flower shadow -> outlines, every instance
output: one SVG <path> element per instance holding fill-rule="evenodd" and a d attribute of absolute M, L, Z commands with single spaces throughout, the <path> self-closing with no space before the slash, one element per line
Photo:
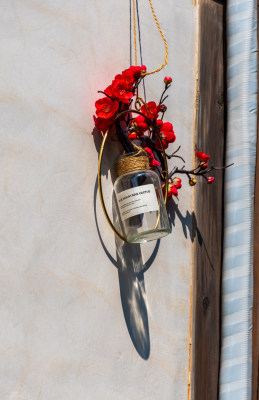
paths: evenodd
<path fill-rule="evenodd" d="M 175 226 L 175 220 L 177 216 L 180 221 L 182 226 L 183 233 L 186 239 L 189 237 L 193 243 L 196 237 L 197 239 L 198 245 L 204 248 L 210 267 L 214 270 L 214 266 L 213 264 L 206 245 L 201 232 L 199 228 L 196 216 L 194 210 L 191 214 L 188 210 L 184 216 L 179 209 L 178 204 L 175 203 L 174 199 L 172 199 L 167 206 L 168 213 L 171 226 Z"/>

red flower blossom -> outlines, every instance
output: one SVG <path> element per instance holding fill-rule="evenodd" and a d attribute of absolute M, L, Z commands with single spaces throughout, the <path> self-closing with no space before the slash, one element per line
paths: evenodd
<path fill-rule="evenodd" d="M 104 119 L 109 119 L 113 117 L 117 112 L 119 105 L 117 101 L 114 101 L 107 97 L 104 97 L 104 98 L 97 100 L 95 104 L 96 108 L 96 113 L 97 117 Z"/>
<path fill-rule="evenodd" d="M 160 130 L 162 129 L 163 125 L 163 121 L 158 119 L 156 122 L 157 125 Z"/>
<path fill-rule="evenodd" d="M 141 112 L 148 117 L 152 119 L 156 119 L 160 110 L 161 106 L 159 105 L 160 107 L 157 106 L 155 102 L 152 101 L 147 103 L 141 107 Z"/>
<path fill-rule="evenodd" d="M 164 148 L 166 149 L 167 148 L 169 143 L 173 143 L 175 141 L 176 137 L 174 133 L 173 126 L 171 123 L 167 122 L 165 122 L 160 130 L 160 134 Z M 159 139 L 156 140 L 156 145 L 159 149 L 161 148 Z"/>
<path fill-rule="evenodd" d="M 182 181 L 179 177 L 175 177 L 172 182 L 173 186 L 177 187 L 176 188 L 176 189 L 180 189 L 182 186 Z"/>
<path fill-rule="evenodd" d="M 199 152 L 200 151 L 196 152 L 196 157 L 200 160 L 198 161 L 202 161 L 207 162 L 210 157 L 210 155 L 205 154 L 207 153 Z"/>
<path fill-rule="evenodd" d="M 123 74 L 116 75 L 114 81 L 112 82 L 119 81 L 123 81 L 125 84 L 128 90 L 131 90 L 133 88 L 134 82 L 135 82 L 134 77 L 131 71 L 130 70 L 126 70 L 121 73 Z"/>
<path fill-rule="evenodd" d="M 157 109 L 158 112 L 162 111 L 161 110 L 161 104 L 158 104 Z"/>
<path fill-rule="evenodd" d="M 130 132 L 129 131 L 128 136 L 130 140 L 134 140 L 137 139 L 137 133 L 135 132 Z"/>
<path fill-rule="evenodd" d="M 169 187 L 170 189 L 169 194 L 170 192 L 173 196 L 177 197 L 178 195 L 178 191 L 175 185 L 173 185 L 170 183 L 169 182 Z"/>
<path fill-rule="evenodd" d="M 167 198 L 169 201 L 172 197 L 173 196 L 177 197 L 178 195 L 178 191 L 176 187 L 171 183 L 169 183 L 168 186 Z M 165 193 L 165 183 L 162 187 L 163 193 Z"/>
<path fill-rule="evenodd" d="M 178 195 L 178 189 L 181 189 L 182 185 L 182 181 L 181 178 L 175 177 L 172 182 L 169 182 L 168 184 L 167 199 L 170 200 L 173 196 L 177 197 Z M 164 194 L 165 192 L 165 183 L 162 187 Z"/>
<path fill-rule="evenodd" d="M 108 119 L 96 118 L 94 115 L 94 120 L 96 128 L 100 131 L 104 133 L 113 125 L 115 119 L 114 118 Z"/>
<path fill-rule="evenodd" d="M 138 80 L 140 78 L 142 70 L 140 66 L 131 66 L 128 70 L 133 76 L 135 80 Z"/>
<path fill-rule="evenodd" d="M 134 96 L 133 95 L 132 91 L 130 91 L 129 86 L 129 82 L 128 80 L 120 79 L 115 79 L 112 84 L 112 92 L 114 97 L 118 100 L 124 103 L 128 104 L 130 99 Z"/>
<path fill-rule="evenodd" d="M 177 197 L 178 195 L 178 188 L 179 190 L 182 186 L 182 181 L 179 177 L 175 177 L 172 182 L 169 182 L 168 187 L 168 191 L 167 198 L 169 201 L 172 197 L 173 196 Z M 162 187 L 163 192 L 165 193 L 165 183 Z"/>
<path fill-rule="evenodd" d="M 109 85 L 104 91 L 104 93 L 111 97 L 113 97 L 113 94 L 112 85 Z"/>
<path fill-rule="evenodd" d="M 173 126 L 170 122 L 166 122 L 162 124 L 164 125 L 163 126 L 161 130 L 161 133 L 164 137 L 164 141 L 165 139 L 167 143 L 172 143 L 174 142 L 176 138 L 174 133 Z"/>
<path fill-rule="evenodd" d="M 142 148 L 146 151 L 149 158 L 150 167 L 153 169 L 156 167 L 161 165 L 154 157 L 154 155 L 152 151 L 149 147 L 144 147 L 146 148 Z"/>
<path fill-rule="evenodd" d="M 146 123 L 146 119 L 141 115 L 137 116 L 139 117 L 133 118 L 135 119 L 131 122 L 131 126 L 135 129 L 134 130 L 139 133 L 139 136 L 142 136 L 144 132 L 148 130 L 148 124 Z"/>
<path fill-rule="evenodd" d="M 136 82 L 141 76 L 141 73 L 145 73 L 146 71 L 146 66 L 144 65 L 141 66 L 132 66 L 127 69 L 124 71 L 123 72 L 123 73 L 128 72 L 130 72 L 134 78 Z"/>

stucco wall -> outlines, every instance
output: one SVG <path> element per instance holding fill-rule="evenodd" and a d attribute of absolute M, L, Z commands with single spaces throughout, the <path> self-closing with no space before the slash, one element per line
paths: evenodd
<path fill-rule="evenodd" d="M 192 256 L 191 215 L 193 204 L 193 190 L 185 180 L 178 199 L 169 208 L 173 233 L 159 242 L 127 248 L 116 241 L 103 216 L 96 190 L 97 160 L 100 137 L 92 135 L 94 104 L 98 97 L 97 91 L 106 87 L 114 75 L 129 66 L 129 1 L 44 0 L 3 0 L 1 4 L 0 45 L 1 60 L 0 69 L 0 195 L 1 199 L 0 216 L 0 285 L 0 399 L 16 400 L 155 399 L 185 399 L 187 395 L 190 293 Z M 169 64 L 161 73 L 145 78 L 148 100 L 158 100 L 163 86 L 162 80 L 165 75 L 172 75 L 174 82 L 169 95 L 166 120 L 173 122 L 177 139 L 171 151 L 181 144 L 183 157 L 192 165 L 194 120 L 196 9 L 191 0 L 153 0 L 154 6 L 169 45 Z M 162 63 L 164 55 L 163 45 L 154 23 L 147 1 L 139 0 L 143 54 L 143 61 L 150 71 Z M 111 203 L 111 185 L 103 174 L 107 203 Z"/>

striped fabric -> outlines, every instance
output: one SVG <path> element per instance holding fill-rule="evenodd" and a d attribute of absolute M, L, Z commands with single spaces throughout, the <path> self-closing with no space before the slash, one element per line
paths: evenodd
<path fill-rule="evenodd" d="M 251 399 L 252 349 L 252 268 L 253 264 L 252 253 L 253 209 L 257 122 L 257 35 L 256 2 L 252 0 L 227 0 L 228 51 L 228 122 L 226 164 L 234 162 L 235 165 L 226 171 L 225 192 L 225 229 L 223 270 L 222 339 L 220 381 L 220 400 L 246 400 Z"/>

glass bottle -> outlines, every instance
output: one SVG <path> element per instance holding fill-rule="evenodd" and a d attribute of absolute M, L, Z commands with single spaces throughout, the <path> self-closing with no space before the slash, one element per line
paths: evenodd
<path fill-rule="evenodd" d="M 114 188 L 120 224 L 122 232 L 127 241 L 133 243 L 141 243 L 161 238 L 167 235 L 171 232 L 168 216 L 163 197 L 160 180 L 156 172 L 148 169 L 141 169 L 128 172 L 123 174 L 117 178 L 114 184 Z"/>

